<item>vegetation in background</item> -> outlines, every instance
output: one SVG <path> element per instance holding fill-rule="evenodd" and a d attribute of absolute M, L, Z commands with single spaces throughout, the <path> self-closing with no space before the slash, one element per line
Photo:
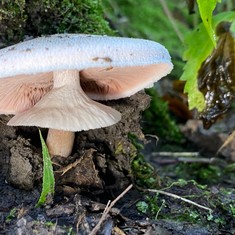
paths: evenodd
<path fill-rule="evenodd" d="M 162 178 L 159 177 L 158 172 L 148 164 L 141 153 L 142 149 L 137 140 L 131 136 L 133 143 L 137 148 L 139 152 L 134 157 L 132 166 L 134 171 L 138 186 L 145 188 L 158 188 L 163 185 L 166 186 L 165 190 L 187 198 L 212 209 L 213 213 L 199 209 L 193 206 L 172 198 L 168 198 L 162 195 L 144 192 L 142 200 L 137 203 L 137 209 L 153 219 L 164 219 L 176 221 L 183 221 L 203 225 L 206 227 L 213 227 L 217 231 L 229 221 L 233 224 L 234 218 L 234 204 L 235 192 L 232 188 L 222 189 L 210 185 L 224 184 L 225 180 L 229 184 L 234 181 L 234 168 L 231 166 L 191 163 L 185 163 L 173 164 L 169 166 L 164 165 L 163 170 L 166 176 L 169 172 L 169 176 Z M 105 11 L 112 24 L 123 36 L 142 37 L 158 41 L 166 46 L 173 58 L 173 62 L 176 68 L 173 72 L 173 77 L 179 78 L 183 71 L 183 64 L 179 58 L 183 57 L 183 48 L 179 38 L 177 37 L 158 0 L 149 2 L 137 1 L 119 1 L 105 0 Z M 177 127 L 170 117 L 168 112 L 166 103 L 159 101 L 160 99 L 153 88 L 147 91 L 152 97 L 152 102 L 150 108 L 144 112 L 145 133 L 156 133 L 161 139 L 174 140 L 181 140 Z M 174 14 L 177 25 L 181 31 L 185 35 L 198 25 L 199 19 L 199 15 L 189 17 L 185 1 L 175 3 L 172 1 L 165 1 Z M 213 51 L 213 44 L 207 31 L 201 24 L 199 29 L 204 28 L 204 38 L 200 42 L 195 39 L 195 33 L 186 37 L 186 41 L 193 52 L 199 54 L 210 44 L 208 51 Z M 196 76 L 198 70 L 191 71 L 195 68 L 188 66 L 188 77 Z M 190 96 L 194 98 L 197 93 L 197 82 L 196 88 L 191 85 Z M 184 181 L 186 183 L 176 185 L 177 179 L 186 179 L 179 182 Z M 192 54 L 192 62 L 195 62 L 197 54 Z M 164 133 L 165 124 L 167 121 L 169 129 Z M 196 181 L 205 184 L 210 186 L 201 187 Z M 174 4 L 182 7 L 180 9 L 175 10 Z M 193 184 L 190 179 L 196 179 Z M 189 23 L 181 23 L 185 21 Z"/>
<path fill-rule="evenodd" d="M 214 0 L 204 1 L 198 0 L 198 10 L 196 1 L 186 1 L 184 0 L 176 2 L 167 0 L 155 0 L 147 3 L 143 1 L 134 1 L 130 0 L 126 1 L 120 0 L 116 1 L 110 0 L 104 0 L 103 3 L 105 12 L 112 25 L 122 36 L 126 36 L 146 38 L 157 41 L 165 45 L 171 54 L 174 65 L 175 65 L 170 77 L 177 78 L 181 77 L 181 79 L 187 81 L 185 87 L 185 92 L 188 95 L 189 109 L 197 108 L 201 112 L 205 107 L 205 99 L 203 94 L 199 91 L 197 77 L 198 72 L 202 63 L 211 53 L 215 45 L 215 27 L 222 21 L 234 22 L 234 12 L 229 12 L 234 6 L 234 1 L 222 1 Z M 184 64 L 181 59 L 188 60 L 183 72 Z M 194 2 L 193 6 L 188 6 L 189 2 Z M 213 11 L 218 15 L 212 18 Z M 184 51 L 184 42 L 188 48 Z M 195 13 L 190 15 L 189 12 Z M 198 24 L 203 21 L 201 25 Z M 157 121 L 158 116 L 155 117 Z M 190 29 L 196 29 L 193 31 Z M 219 14 L 219 12 L 224 12 Z"/>
<path fill-rule="evenodd" d="M 183 138 L 179 128 L 176 123 L 174 119 L 170 116 L 167 102 L 163 101 L 158 95 L 155 89 L 151 88 L 146 90 L 146 93 L 150 95 L 152 98 L 149 108 L 143 112 L 143 125 L 144 131 L 146 134 L 150 134 L 157 135 L 162 141 L 166 142 L 170 142 L 181 143 Z"/>
<path fill-rule="evenodd" d="M 197 203 L 210 209 L 211 209 L 211 212 L 207 210 L 203 210 L 191 204 L 187 204 L 179 199 L 171 198 L 167 198 L 159 194 L 155 193 L 145 193 L 143 200 L 139 201 L 136 205 L 137 209 L 141 212 L 149 216 L 153 219 L 164 219 L 169 221 L 171 220 L 175 222 L 187 222 L 197 224 L 201 226 L 210 227 L 217 231 L 223 226 L 227 226 L 229 221 L 234 221 L 234 206 L 235 190 L 229 190 L 222 188 L 219 191 L 216 187 L 212 189 L 208 187 L 198 184 L 194 181 L 179 180 L 179 181 L 174 182 L 164 189 L 164 191 L 168 191 L 175 192 L 181 197 L 188 199 L 192 201 L 197 201 Z M 176 205 L 175 200 L 179 200 Z"/>
<path fill-rule="evenodd" d="M 225 181 L 229 184 L 233 184 L 235 179 L 234 174 L 235 169 L 234 164 L 225 165 L 221 161 L 221 165 L 217 165 L 193 163 L 181 163 L 176 165 L 164 166 L 163 170 L 169 174 L 171 178 L 168 177 L 160 178 L 158 173 L 151 165 L 147 163 L 144 157 L 141 153 L 143 147 L 135 136 L 130 134 L 129 137 L 137 151 L 133 159 L 132 166 L 136 180 L 137 185 L 143 190 L 143 198 L 135 204 L 138 211 L 155 220 L 159 220 L 163 219 L 167 221 L 194 223 L 204 227 L 212 228 L 216 231 L 225 226 L 229 221 L 233 223 L 235 216 L 235 208 L 234 204 L 235 196 L 235 190 L 230 188 L 222 188 L 216 185 L 223 184 Z M 147 189 L 157 189 L 161 187 L 162 190 L 190 200 L 208 208 L 212 210 L 210 211 L 201 209 L 191 204 L 186 203 L 179 199 L 173 197 L 169 197 L 156 193 L 148 192 Z"/>
<path fill-rule="evenodd" d="M 54 0 L 32 0 L 27 2 L 26 6 L 26 10 L 28 14 L 27 24 L 26 28 L 27 32 L 31 32 L 37 36 L 43 34 L 66 33 L 72 32 L 73 33 L 102 34 L 113 34 L 113 32 L 110 28 L 107 21 L 104 20 L 103 13 L 101 5 L 101 0 L 60 0 L 62 1 Z"/>
<path fill-rule="evenodd" d="M 159 186 L 160 184 L 160 180 L 156 171 L 153 166 L 147 162 L 144 156 L 141 152 L 144 148 L 143 144 L 139 142 L 139 140 L 135 134 L 129 133 L 128 137 L 133 145 L 133 149 L 135 149 L 135 151 L 133 151 L 132 160 L 132 168 L 135 179 L 136 184 L 140 186 L 141 187 L 151 188 L 155 188 Z"/>
<path fill-rule="evenodd" d="M 122 36 L 144 38 L 156 41 L 164 45 L 169 50 L 173 60 L 174 65 L 174 69 L 170 75 L 178 79 L 182 72 L 183 64 L 182 57 L 184 49 L 183 43 L 181 38 L 187 33 L 189 28 L 193 27 L 195 21 L 197 21 L 197 17 L 191 17 L 188 13 L 185 0 L 174 1 L 166 0 L 167 6 L 172 15 L 174 24 L 175 24 L 180 34 L 180 36 L 175 32 L 174 27 L 166 14 L 162 5 L 159 0 L 148 1 L 134 0 L 103 0 L 104 11 L 111 24 L 118 32 Z"/>

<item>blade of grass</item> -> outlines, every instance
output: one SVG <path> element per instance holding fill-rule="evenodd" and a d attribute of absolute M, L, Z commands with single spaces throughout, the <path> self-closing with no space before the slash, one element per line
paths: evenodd
<path fill-rule="evenodd" d="M 43 165 L 43 172 L 42 191 L 40 197 L 36 205 L 36 207 L 39 207 L 46 203 L 48 197 L 52 197 L 54 193 L 55 183 L 53 169 L 50 155 L 47 147 L 45 142 L 43 138 L 40 129 L 39 132 L 42 147 Z"/>

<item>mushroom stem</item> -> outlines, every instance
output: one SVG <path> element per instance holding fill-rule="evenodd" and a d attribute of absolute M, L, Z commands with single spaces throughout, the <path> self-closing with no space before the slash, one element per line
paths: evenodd
<path fill-rule="evenodd" d="M 66 131 L 54 129 L 49 129 L 46 142 L 47 144 L 48 149 L 51 156 L 64 156 L 66 157 L 70 155 L 72 151 L 75 135 L 75 133 L 70 131 Z"/>
<path fill-rule="evenodd" d="M 75 134 L 74 132 L 55 129 L 49 129 L 46 141 L 49 152 L 51 156 L 60 156 L 67 157 L 71 154 L 74 142 Z M 63 71 L 58 71 L 53 73 L 53 78 L 54 82 L 53 84 L 53 88 L 58 88 L 75 81 L 75 84 L 80 81 L 79 80 L 79 71 L 73 70 L 67 70 Z"/>

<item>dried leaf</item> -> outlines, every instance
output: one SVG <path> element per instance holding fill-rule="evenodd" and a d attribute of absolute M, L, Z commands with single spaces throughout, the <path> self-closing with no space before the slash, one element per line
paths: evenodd
<path fill-rule="evenodd" d="M 216 30 L 219 37 L 217 48 L 213 50 L 212 54 L 203 62 L 199 71 L 198 76 L 198 82 L 199 90 L 204 94 L 206 105 L 205 109 L 201 112 L 200 117 L 203 121 L 205 128 L 209 128 L 220 116 L 226 112 L 231 105 L 235 97 L 235 42 L 232 34 L 229 30 L 231 24 L 227 22 L 223 22 L 218 25 Z"/>

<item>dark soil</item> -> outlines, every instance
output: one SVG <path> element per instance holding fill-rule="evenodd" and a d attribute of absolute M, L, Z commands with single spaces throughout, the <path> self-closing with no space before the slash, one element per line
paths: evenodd
<path fill-rule="evenodd" d="M 131 168 L 131 157 L 136 151 L 128 137 L 130 132 L 135 134 L 139 138 L 143 140 L 144 138 L 140 128 L 140 112 L 144 110 L 149 104 L 149 97 L 142 92 L 128 99 L 110 102 L 107 105 L 111 105 L 122 113 L 122 121 L 114 126 L 107 128 L 85 132 L 77 133 L 73 153 L 68 159 L 58 158 L 52 159 L 55 164 L 56 192 L 54 199 L 49 205 L 42 209 L 34 208 L 39 198 L 41 189 L 42 167 L 41 147 L 37 128 L 15 128 L 7 126 L 6 124 L 10 117 L 1 115 L 0 128 L 1 135 L 0 150 L 0 213 L 1 223 L 0 231 L 4 234 L 48 234 L 56 232 L 58 234 L 67 234 L 69 229 L 75 231 L 79 231 L 79 234 L 87 234 L 97 222 L 101 213 L 105 207 L 104 203 L 111 199 L 115 198 L 123 189 L 133 181 L 133 176 Z M 116 222 L 110 217 L 104 226 L 106 235 L 108 230 L 112 230 Z M 73 164 L 72 168 L 65 172 L 64 169 L 71 164 Z M 121 216 L 119 210 L 115 215 L 117 218 Z M 43 130 L 43 134 L 46 135 L 46 130 Z"/>
<path fill-rule="evenodd" d="M 145 142 L 140 126 L 140 113 L 149 105 L 149 97 L 143 93 L 139 93 L 128 99 L 107 103 L 118 110 L 123 114 L 123 120 L 118 124 L 111 127 L 92 131 L 77 133 L 76 139 L 72 155 L 66 159 L 53 159 L 56 179 L 56 192 L 54 198 L 41 208 L 35 208 L 41 192 L 42 162 L 40 141 L 37 128 L 15 128 L 5 125 L 10 117 L 1 116 L 0 123 L 1 140 L 0 147 L 0 234 L 89 234 L 100 219 L 108 201 L 113 200 L 129 185 L 133 183 L 134 187 L 118 201 L 102 224 L 101 228 L 97 234 L 134 235 L 139 234 L 174 235 L 211 235 L 234 234 L 234 218 L 230 208 L 234 207 L 235 192 L 226 193 L 224 186 L 231 186 L 230 182 L 221 181 L 220 185 L 210 185 L 206 190 L 191 182 L 183 184 L 176 184 L 165 190 L 174 194 L 190 199 L 213 210 L 211 221 L 209 212 L 186 203 L 178 199 L 146 192 L 135 186 L 135 179 L 131 167 L 132 156 L 136 155 L 137 151 L 127 136 L 129 132 L 133 133 Z M 170 177 L 177 181 L 177 175 L 175 169 L 178 165 L 159 162 L 163 157 L 153 159 L 149 152 L 148 144 L 145 153 L 163 177 L 161 181 L 162 186 L 166 185 Z M 149 202 L 149 207 L 147 211 L 136 207 L 138 202 Z M 196 127 L 190 129 L 186 124 L 185 132 L 196 135 Z M 73 164 L 70 170 L 66 171 L 66 166 Z M 43 134 L 45 137 L 47 130 L 43 130 Z"/>

